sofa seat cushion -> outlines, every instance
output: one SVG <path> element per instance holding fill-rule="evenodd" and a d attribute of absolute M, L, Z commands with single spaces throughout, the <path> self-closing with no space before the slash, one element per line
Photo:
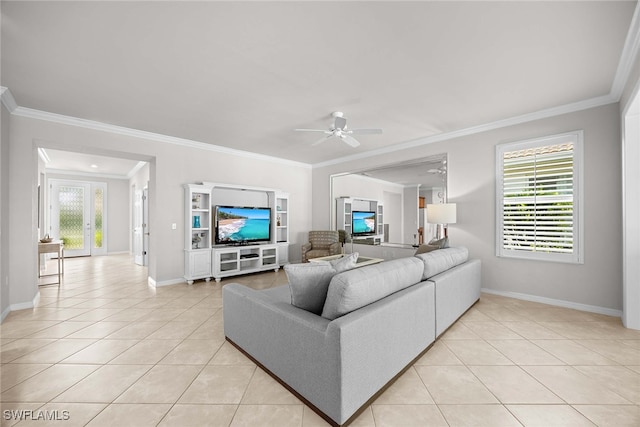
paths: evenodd
<path fill-rule="evenodd" d="M 377 301 L 387 296 L 420 282 L 423 270 L 423 263 L 415 257 L 407 257 L 371 265 L 346 271 L 335 275 L 330 282 L 322 312 L 322 317 L 332 320 Z"/>
<path fill-rule="evenodd" d="M 424 268 L 422 276 L 422 280 L 425 280 L 465 262 L 468 260 L 468 248 L 460 246 L 462 247 L 452 247 L 415 255 L 416 258 L 423 262 Z"/>

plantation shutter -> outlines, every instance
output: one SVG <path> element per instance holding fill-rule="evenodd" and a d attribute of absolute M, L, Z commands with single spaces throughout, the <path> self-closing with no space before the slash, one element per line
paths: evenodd
<path fill-rule="evenodd" d="M 506 149 L 500 150 L 500 159 L 502 180 L 498 195 L 501 200 L 500 212 L 499 255 L 528 257 L 527 254 L 535 254 L 544 259 L 552 256 L 559 260 L 577 261 L 576 254 L 577 229 L 576 224 L 575 146 L 575 142 L 561 137 L 561 143 L 550 143 L 558 140 L 546 140 L 547 145 L 541 144 L 529 144 L 525 147 L 515 145 L 513 150 Z"/>

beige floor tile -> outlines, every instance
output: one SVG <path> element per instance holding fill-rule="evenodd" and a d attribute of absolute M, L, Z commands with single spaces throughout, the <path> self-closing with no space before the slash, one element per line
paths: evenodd
<path fill-rule="evenodd" d="M 177 346 L 158 363 L 160 364 L 203 365 L 208 363 L 223 344 L 223 340 L 196 340 L 188 339 L 183 341 Z"/>
<path fill-rule="evenodd" d="M 103 338 L 128 325 L 130 322 L 120 322 L 104 321 L 100 321 L 91 324 L 86 327 L 75 332 L 69 335 L 68 334 L 68 338 L 92 338 L 99 339 Z M 82 323 L 80 322 L 73 322 L 76 323 Z"/>
<path fill-rule="evenodd" d="M 600 339 L 602 340 L 581 340 L 580 344 L 611 360 L 624 365 L 636 365 L 640 364 L 640 349 L 637 349 L 622 343 L 616 340 Z"/>
<path fill-rule="evenodd" d="M 455 365 L 463 365 L 462 361 L 455 356 L 444 343 L 444 342 L 438 339 L 433 345 L 414 365 L 430 365 L 434 366 Z"/>
<path fill-rule="evenodd" d="M 109 308 L 111 309 L 105 308 L 97 308 L 84 313 L 73 317 L 73 321 L 100 321 L 105 319 L 116 314 L 123 309 Z"/>
<path fill-rule="evenodd" d="M 416 366 L 415 368 L 436 404 L 478 404 L 499 403 L 495 397 L 477 378 L 467 367 L 461 366 Z"/>
<path fill-rule="evenodd" d="M 82 364 L 86 363 L 91 364 L 105 364 L 131 347 L 139 342 L 136 340 L 100 340 L 79 351 L 67 358 L 61 361 L 60 363 L 71 363 Z"/>
<path fill-rule="evenodd" d="M 230 425 L 237 409 L 237 405 L 203 405 L 175 404 L 161 421 L 158 427 L 173 427 L 177 426 L 184 427 L 200 427 L 204 426 L 211 427 L 226 427 Z"/>
<path fill-rule="evenodd" d="M 174 319 L 163 326 L 148 336 L 147 339 L 184 339 L 190 335 L 199 327 L 200 323 L 188 322 L 179 322 Z"/>
<path fill-rule="evenodd" d="M 504 321 L 526 321 L 530 320 L 530 318 L 506 307 L 499 306 L 497 307 L 480 307 L 478 308 L 481 312 L 489 317 L 493 320 L 501 322 Z"/>
<path fill-rule="evenodd" d="M 44 346 L 21 357 L 12 361 L 15 363 L 56 363 L 87 347 L 97 340 L 92 339 L 61 339 Z"/>
<path fill-rule="evenodd" d="M 467 365 L 513 365 L 513 362 L 506 357 L 493 347 L 483 340 L 450 340 L 445 343 L 454 355 Z"/>
<path fill-rule="evenodd" d="M 487 321 L 485 322 L 466 322 L 465 325 L 479 336 L 484 339 L 509 340 L 519 340 L 524 338 L 512 330 L 506 327 L 499 322 L 495 321 Z"/>
<path fill-rule="evenodd" d="M 460 321 L 464 323 L 475 322 L 484 322 L 493 321 L 490 317 L 483 313 L 474 306 L 467 311 L 462 317 Z"/>
<path fill-rule="evenodd" d="M 255 366 L 255 364 L 241 352 L 235 347 L 226 340 L 208 364 L 212 365 L 246 365 Z"/>
<path fill-rule="evenodd" d="M 574 405 L 575 409 L 583 414 L 599 427 L 637 427 L 640 423 L 640 407 L 636 405 L 632 406 L 614 405 Z"/>
<path fill-rule="evenodd" d="M 4 391 L 35 375 L 51 366 L 50 364 L 14 364 L 2 364 L 0 367 L 0 379 L 1 391 Z"/>
<path fill-rule="evenodd" d="M 206 321 L 195 330 L 187 339 L 209 339 L 207 340 L 225 339 L 224 331 L 223 326 L 221 321 L 215 319 L 216 313 L 214 313 L 210 319 Z"/>
<path fill-rule="evenodd" d="M 566 338 L 550 329 L 546 328 L 538 323 L 533 321 L 503 321 L 502 324 L 526 339 L 544 339 L 548 340 L 553 339 L 566 339 Z"/>
<path fill-rule="evenodd" d="M 114 322 L 125 321 L 130 322 L 137 321 L 151 313 L 153 309 L 138 308 L 132 307 L 130 308 L 126 308 L 113 315 L 110 316 L 104 319 L 104 321 Z"/>
<path fill-rule="evenodd" d="M 112 404 L 108 406 L 86 425 L 89 427 L 111 427 L 115 426 L 122 427 L 152 427 L 156 426 L 170 409 L 172 405 L 166 404 Z"/>
<path fill-rule="evenodd" d="M 252 377 L 241 401 L 241 404 L 246 405 L 281 404 L 285 405 L 296 404 L 301 404 L 302 402 L 282 385 L 261 369 L 256 369 Z"/>
<path fill-rule="evenodd" d="M 61 338 L 68 337 L 75 332 L 87 327 L 93 324 L 93 322 L 66 321 L 57 324 L 49 328 L 40 331 L 33 334 L 28 337 L 31 338 L 46 338 L 57 339 Z"/>
<path fill-rule="evenodd" d="M 13 320 L 19 315 L 14 315 L 14 312 L 11 312 L 0 326 L 0 335 L 3 338 L 25 338 L 30 335 L 60 323 L 59 321 L 32 321 L 34 320 L 25 321 Z M 21 312 L 26 312 L 30 310 L 21 310 Z"/>
<path fill-rule="evenodd" d="M 635 404 L 640 404 L 640 375 L 632 370 L 622 366 L 575 366 L 574 368 L 609 389 L 620 395 Z"/>
<path fill-rule="evenodd" d="M 569 404 L 615 404 L 622 405 L 632 403 L 616 393 L 605 388 L 599 383 L 583 374 L 574 368 L 569 366 L 556 367 L 552 366 L 526 366 L 521 367 L 546 387 Z"/>
<path fill-rule="evenodd" d="M 1 402 L 47 402 L 55 397 L 100 367 L 97 365 L 54 365 L 1 393 Z"/>
<path fill-rule="evenodd" d="M 540 347 L 557 358 L 570 365 L 614 365 L 617 363 L 587 348 L 572 340 L 532 340 L 531 342 Z"/>
<path fill-rule="evenodd" d="M 167 322 L 174 319 L 185 311 L 187 309 L 181 308 L 171 308 L 163 307 L 161 308 L 156 308 L 150 313 L 140 319 L 140 321 L 151 322 L 156 322 L 160 321 L 163 322 Z"/>
<path fill-rule="evenodd" d="M 108 363 L 112 364 L 156 364 L 175 348 L 180 342 L 180 340 L 142 340 L 122 353 Z"/>
<path fill-rule="evenodd" d="M 399 426 L 408 427 L 422 427 L 426 426 L 433 427 L 444 427 L 448 426 L 437 406 L 433 405 L 376 405 L 372 407 L 376 427 L 395 427 Z"/>
<path fill-rule="evenodd" d="M 104 337 L 107 339 L 136 339 L 143 340 L 166 324 L 166 322 L 149 322 L 135 321 L 126 326 Z"/>
<path fill-rule="evenodd" d="M 442 340 L 477 340 L 481 338 L 470 329 L 469 329 L 465 323 L 459 322 L 449 327 L 441 337 Z"/>
<path fill-rule="evenodd" d="M 27 338 L 25 339 L 17 339 L 7 344 L 3 344 L 0 350 L 0 359 L 2 363 L 8 363 L 32 352 L 38 349 L 55 342 L 55 339 L 35 339 Z"/>
<path fill-rule="evenodd" d="M 440 405 L 439 407 L 450 427 L 467 427 L 471 426 L 480 427 L 521 427 L 521 425 L 507 409 L 501 405 Z"/>
<path fill-rule="evenodd" d="M 239 404 L 250 381 L 256 368 L 253 366 L 215 366 L 207 365 L 199 374 L 182 396 L 178 403 L 204 404 Z"/>
<path fill-rule="evenodd" d="M 417 372 L 411 367 L 389 387 L 374 401 L 373 405 L 380 404 L 434 404 L 434 402 Z"/>
<path fill-rule="evenodd" d="M 561 399 L 533 378 L 527 373 L 517 366 L 472 366 L 468 367 L 492 393 L 504 404 L 539 404 L 564 403 Z"/>
<path fill-rule="evenodd" d="M 185 366 L 165 365 L 156 365 L 128 389 L 116 399 L 115 403 L 175 403 L 182 394 L 192 382 L 202 369 L 202 366 L 190 365 Z"/>
<path fill-rule="evenodd" d="M 77 383 L 53 400 L 57 402 L 78 402 L 111 403 L 149 370 L 152 367 L 148 365 L 106 365 L 101 367 Z"/>
<path fill-rule="evenodd" d="M 37 409 L 34 415 L 44 417 L 53 417 L 46 421 L 46 426 L 76 427 L 80 427 L 84 426 L 107 406 L 106 404 L 84 403 L 49 403 Z M 22 427 L 28 426 L 33 427 L 42 427 L 44 424 L 43 419 L 33 418 L 35 419 L 22 421 L 18 426 Z"/>
<path fill-rule="evenodd" d="M 507 408 L 525 427 L 594 427 L 595 425 L 569 405 L 508 405 Z"/>
<path fill-rule="evenodd" d="M 564 365 L 564 362 L 527 340 L 487 340 L 487 342 L 516 364 L 521 365 Z"/>
<path fill-rule="evenodd" d="M 302 421 L 303 405 L 240 405 L 238 408 L 231 424 L 232 427 L 252 427 L 258 425 L 265 427 L 297 427 L 302 425 Z"/>

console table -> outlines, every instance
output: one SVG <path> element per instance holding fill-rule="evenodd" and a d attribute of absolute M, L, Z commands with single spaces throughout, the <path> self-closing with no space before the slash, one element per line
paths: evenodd
<path fill-rule="evenodd" d="M 61 281 L 61 277 L 64 273 L 64 244 L 62 240 L 58 240 L 45 243 L 39 242 L 38 245 L 38 277 L 53 276 L 57 276 L 59 281 L 52 283 L 45 284 L 48 285 L 56 284 L 60 285 Z M 41 255 L 46 253 L 56 253 L 58 266 L 57 273 L 51 274 L 41 275 Z"/>

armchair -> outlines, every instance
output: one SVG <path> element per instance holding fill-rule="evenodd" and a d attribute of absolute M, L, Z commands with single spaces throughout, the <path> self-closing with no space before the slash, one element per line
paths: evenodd
<path fill-rule="evenodd" d="M 334 230 L 324 230 L 320 231 L 309 231 L 309 242 L 302 245 L 302 262 L 308 262 L 309 259 L 314 258 L 333 255 L 342 254 L 342 249 L 338 231 Z"/>

